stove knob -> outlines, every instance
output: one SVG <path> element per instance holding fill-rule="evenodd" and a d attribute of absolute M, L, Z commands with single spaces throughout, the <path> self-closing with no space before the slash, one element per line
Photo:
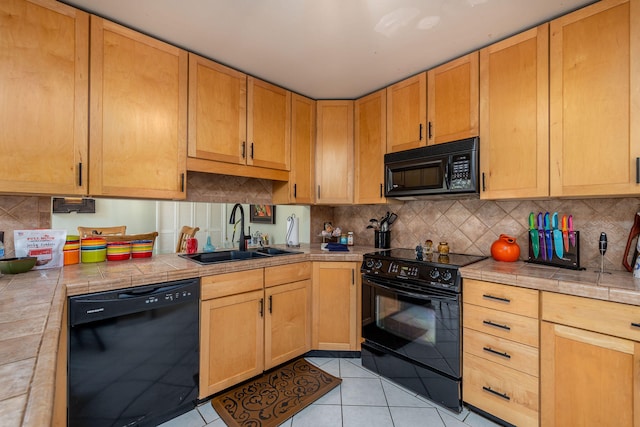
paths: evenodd
<path fill-rule="evenodd" d="M 450 271 L 445 270 L 442 274 L 442 279 L 446 281 L 449 281 L 452 277 L 452 275 Z"/>
<path fill-rule="evenodd" d="M 375 268 L 378 269 L 380 269 L 381 268 L 383 263 L 382 262 L 381 260 L 377 260 L 375 264 Z"/>
<path fill-rule="evenodd" d="M 367 259 L 365 263 L 366 267 L 368 268 L 372 268 L 374 263 L 375 262 L 371 259 Z"/>
<path fill-rule="evenodd" d="M 433 279 L 437 279 L 439 276 L 440 275 L 438 270 L 436 269 L 434 269 L 429 272 L 429 276 Z"/>

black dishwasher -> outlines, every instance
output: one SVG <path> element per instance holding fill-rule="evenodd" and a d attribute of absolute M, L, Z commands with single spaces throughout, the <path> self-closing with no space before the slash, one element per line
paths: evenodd
<path fill-rule="evenodd" d="M 68 426 L 145 426 L 156 425 L 194 408 L 197 400 L 199 367 L 199 279 L 184 280 L 70 297 L 69 304 L 68 399 Z"/>

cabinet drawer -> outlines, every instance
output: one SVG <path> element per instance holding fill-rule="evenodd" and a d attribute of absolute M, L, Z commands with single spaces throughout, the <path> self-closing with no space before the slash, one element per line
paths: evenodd
<path fill-rule="evenodd" d="M 201 299 L 204 300 L 242 293 L 262 289 L 264 280 L 264 274 L 263 269 L 256 269 L 252 270 L 244 271 L 201 277 Z"/>
<path fill-rule="evenodd" d="M 469 279 L 464 279 L 463 302 L 534 318 L 538 318 L 539 308 L 539 292 L 535 290 L 500 284 Z"/>
<path fill-rule="evenodd" d="M 275 286 L 280 284 L 296 282 L 309 279 L 311 278 L 312 274 L 311 262 L 301 262 L 299 263 L 269 267 L 265 267 L 265 287 Z"/>
<path fill-rule="evenodd" d="M 491 335 L 464 328 L 463 333 L 463 351 L 494 362 L 503 366 L 517 370 L 536 377 L 539 377 L 539 352 L 538 348 L 526 345 Z"/>
<path fill-rule="evenodd" d="M 626 304 L 547 292 L 542 292 L 542 319 L 551 322 L 628 339 L 640 342 L 640 307 Z"/>
<path fill-rule="evenodd" d="M 520 427 L 529 426 L 538 426 L 539 395 L 538 391 L 539 385 L 538 378 L 500 365 L 466 353 L 463 356 L 463 400 L 495 416 Z"/>
<path fill-rule="evenodd" d="M 539 347 L 539 328 L 537 319 L 468 304 L 463 304 L 463 327 L 478 331 L 535 347 Z"/>

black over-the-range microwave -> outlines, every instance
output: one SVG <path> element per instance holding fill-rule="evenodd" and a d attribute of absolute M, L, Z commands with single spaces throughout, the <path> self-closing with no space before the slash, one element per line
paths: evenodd
<path fill-rule="evenodd" d="M 433 145 L 409 150 L 386 154 L 384 158 L 385 162 L 385 197 L 404 199 L 410 199 L 422 196 L 453 194 L 479 193 L 478 171 L 479 151 L 479 138 L 475 137 L 457 141 Z"/>

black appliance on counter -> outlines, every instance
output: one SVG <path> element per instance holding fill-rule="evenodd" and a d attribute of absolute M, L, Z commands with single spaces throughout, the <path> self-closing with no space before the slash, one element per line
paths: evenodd
<path fill-rule="evenodd" d="M 458 268 L 487 258 L 483 256 L 456 254 L 427 254 L 421 259 L 417 259 L 414 249 L 391 249 L 365 254 L 361 268 L 362 278 L 362 363 L 364 367 L 444 406 L 456 412 L 462 411 L 462 346 L 461 301 L 462 281 Z"/>
<path fill-rule="evenodd" d="M 439 144 L 386 154 L 384 158 L 385 168 L 385 197 L 410 200 L 423 196 L 445 195 L 479 193 L 478 163 L 479 159 L 479 138 L 475 137 L 457 141 Z"/>
<path fill-rule="evenodd" d="M 68 425 L 72 427 L 81 426 L 155 426 L 195 407 L 198 394 L 199 362 L 199 279 L 184 280 L 70 297 L 69 302 L 68 401 Z"/>

